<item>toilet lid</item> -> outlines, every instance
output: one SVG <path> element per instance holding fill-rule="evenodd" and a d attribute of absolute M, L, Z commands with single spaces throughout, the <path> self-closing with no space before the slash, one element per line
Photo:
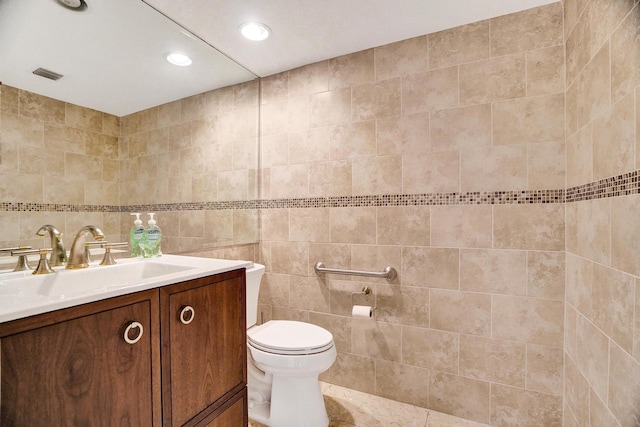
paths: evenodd
<path fill-rule="evenodd" d="M 261 350 L 272 353 L 281 354 L 315 354 L 325 351 L 333 346 L 333 335 L 328 331 L 321 327 L 308 323 L 295 321 L 273 320 L 262 325 L 251 328 L 247 332 L 247 336 L 249 345 Z"/>

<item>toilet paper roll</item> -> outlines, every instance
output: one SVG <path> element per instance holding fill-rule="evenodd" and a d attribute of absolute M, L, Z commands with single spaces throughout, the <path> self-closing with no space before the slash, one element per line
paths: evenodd
<path fill-rule="evenodd" d="M 368 306 L 354 305 L 352 309 L 352 315 L 353 317 L 362 318 L 372 318 L 373 314 L 373 308 L 370 306 Z"/>

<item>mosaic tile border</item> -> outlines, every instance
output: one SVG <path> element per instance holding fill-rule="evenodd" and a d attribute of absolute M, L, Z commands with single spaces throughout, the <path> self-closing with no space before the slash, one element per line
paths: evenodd
<path fill-rule="evenodd" d="M 225 210 L 277 209 L 284 208 L 308 208 L 421 206 L 454 205 L 519 204 L 549 204 L 566 203 L 633 194 L 640 194 L 640 170 L 565 189 L 553 190 L 536 190 L 452 193 L 434 193 L 327 197 L 266 199 L 242 201 L 224 201 L 180 203 L 126 205 L 86 205 L 2 202 L 0 206 L 0 211 L 11 212 L 108 212 L 157 211 Z"/>
<path fill-rule="evenodd" d="M 360 207 L 415 206 L 438 205 L 467 205 L 490 204 L 519 204 L 542 203 L 564 203 L 564 190 L 535 190 L 531 191 L 507 191 L 485 192 L 449 193 L 434 193 L 387 195 L 357 196 L 343 196 L 319 198 L 261 200 L 261 208 L 302 208 L 325 207 Z"/>
<path fill-rule="evenodd" d="M 571 187 L 565 191 L 565 198 L 566 202 L 573 202 L 612 197 L 635 194 L 640 194 L 640 170 L 604 179 L 582 185 Z"/>
<path fill-rule="evenodd" d="M 0 211 L 9 212 L 127 212 L 128 210 L 123 210 L 123 206 L 113 205 L 90 205 L 58 204 L 36 203 L 14 202 L 2 202 L 0 205 Z"/>

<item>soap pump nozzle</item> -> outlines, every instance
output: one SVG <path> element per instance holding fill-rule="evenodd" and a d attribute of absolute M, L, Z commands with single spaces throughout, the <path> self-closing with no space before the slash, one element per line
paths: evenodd
<path fill-rule="evenodd" d="M 142 255 L 142 246 L 144 234 L 144 228 L 142 224 L 142 220 L 140 218 L 141 213 L 131 213 L 129 214 L 136 217 L 134 224 L 129 234 L 129 241 L 131 248 L 131 257 L 137 257 Z"/>
<path fill-rule="evenodd" d="M 141 213 L 130 213 L 131 216 L 136 216 L 136 219 L 134 220 L 134 224 L 137 228 L 138 227 L 142 225 L 142 221 L 140 218 Z"/>
<path fill-rule="evenodd" d="M 156 222 L 154 218 L 155 214 L 156 213 L 148 213 L 148 214 L 150 218 L 148 221 L 148 225 L 151 226 L 157 225 L 156 224 Z"/>

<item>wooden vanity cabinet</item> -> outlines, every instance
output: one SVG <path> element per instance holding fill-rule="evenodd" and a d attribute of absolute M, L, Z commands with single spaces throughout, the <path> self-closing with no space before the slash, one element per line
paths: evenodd
<path fill-rule="evenodd" d="M 216 408 L 246 388 L 246 328 L 245 275 L 239 270 L 160 288 L 162 355 L 162 382 L 163 417 L 166 425 L 179 426 L 192 426 L 199 425 Z M 228 426 L 243 426 L 242 419 Z"/>
<path fill-rule="evenodd" d="M 128 295 L 108 299 L 0 324 L 0 426 L 132 426 L 239 427 L 247 425 L 246 384 L 246 351 L 245 282 L 244 269 L 229 272 Z"/>
<path fill-rule="evenodd" d="M 0 425 L 6 426 L 160 426 L 159 404 L 160 399 L 159 340 L 159 320 L 157 289 L 110 299 L 0 324 L 0 367 L 1 371 L 0 406 Z M 136 325 L 128 329 L 130 343 L 125 341 L 124 332 L 132 322 L 139 322 L 143 329 Z"/>

